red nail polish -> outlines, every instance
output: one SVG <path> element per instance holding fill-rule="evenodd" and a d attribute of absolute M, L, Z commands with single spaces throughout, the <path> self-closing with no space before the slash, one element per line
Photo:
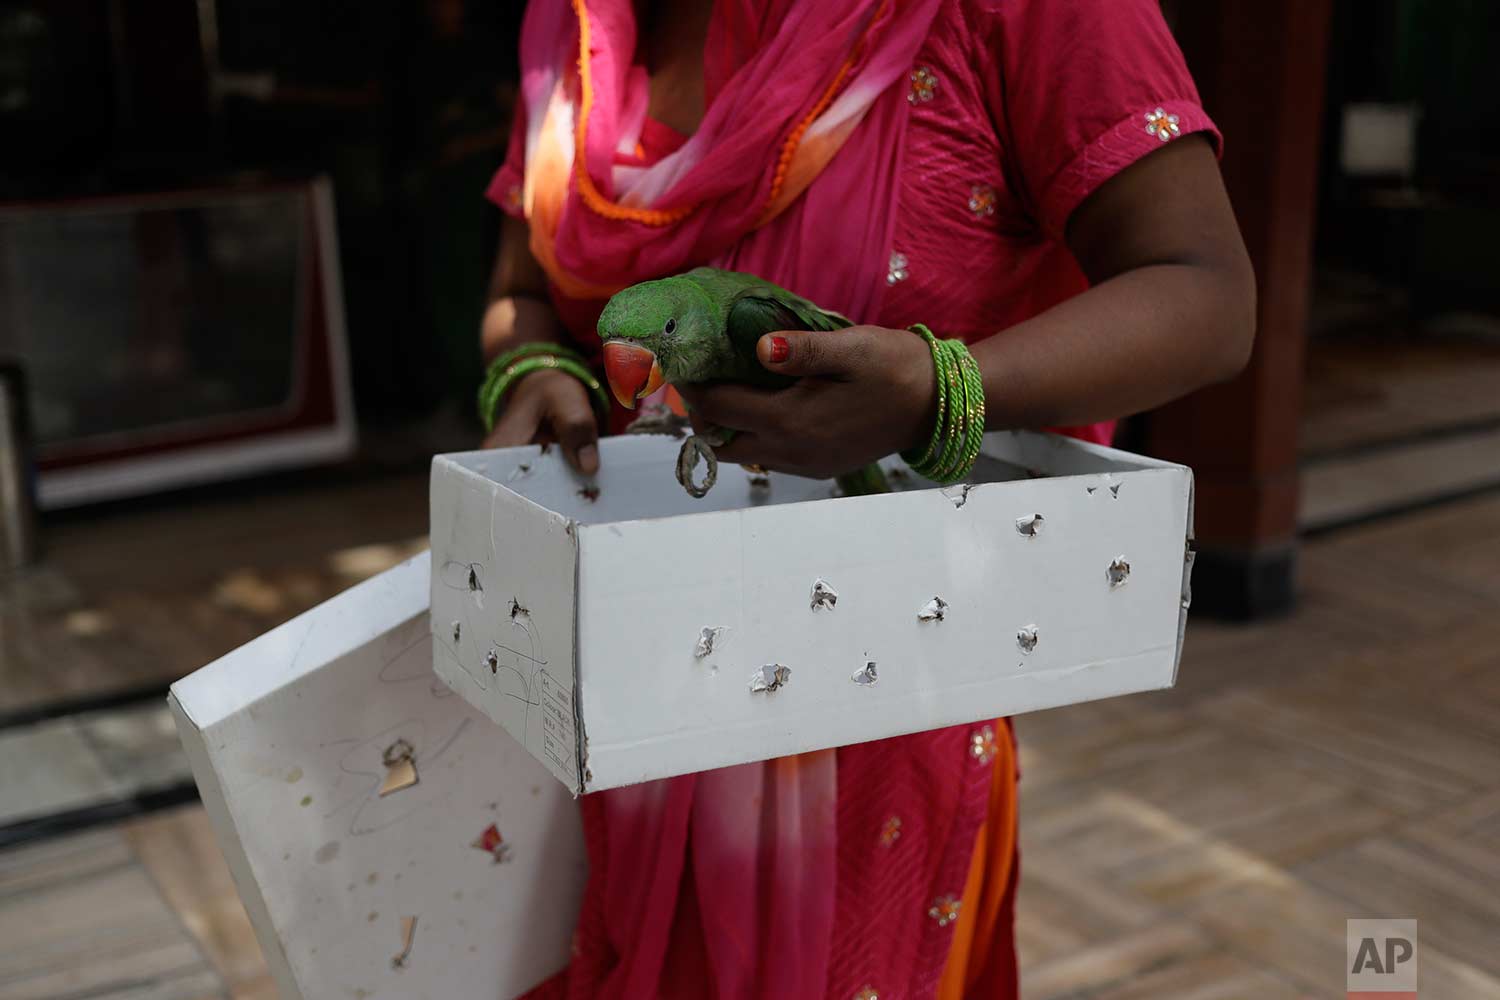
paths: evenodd
<path fill-rule="evenodd" d="M 790 352 L 790 345 L 787 338 L 780 336 L 772 336 L 770 346 L 770 359 L 772 363 L 782 363 L 788 359 Z"/>

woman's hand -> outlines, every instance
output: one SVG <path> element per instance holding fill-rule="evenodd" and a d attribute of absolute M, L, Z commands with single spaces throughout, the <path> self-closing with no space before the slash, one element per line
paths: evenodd
<path fill-rule="evenodd" d="M 587 476 L 598 472 L 598 427 L 588 390 L 566 372 L 542 370 L 524 376 L 505 393 L 494 429 L 484 440 L 485 448 L 560 443 L 571 466 Z M 503 217 L 500 247 L 491 277 L 490 300 L 481 323 L 480 342 L 486 363 L 519 344 L 535 341 L 566 343 L 566 338 L 548 295 L 546 275 L 529 250 L 529 231 L 525 223 L 508 215 Z"/>
<path fill-rule="evenodd" d="M 765 390 L 737 384 L 716 384 L 678 387 L 692 412 L 695 427 L 719 426 L 739 432 L 728 445 L 716 449 L 719 459 L 822 479 L 848 472 L 887 455 L 927 442 L 936 418 L 935 376 L 930 350 L 924 340 L 911 332 L 871 326 L 859 326 L 831 332 L 787 331 L 761 337 L 756 355 L 767 370 L 799 377 L 797 384 L 782 390 Z"/>
<path fill-rule="evenodd" d="M 497 423 L 484 442 L 486 449 L 557 442 L 562 446 L 568 462 L 585 475 L 593 475 L 599 469 L 598 427 L 591 399 L 583 384 L 565 372 L 544 370 L 525 375 L 508 391 Z"/>

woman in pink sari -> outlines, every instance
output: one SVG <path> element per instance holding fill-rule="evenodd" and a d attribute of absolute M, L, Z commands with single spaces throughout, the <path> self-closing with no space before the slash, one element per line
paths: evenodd
<path fill-rule="evenodd" d="M 804 378 L 780 393 L 729 385 L 685 389 L 697 417 L 741 431 L 721 458 L 822 477 L 928 441 L 935 415 L 933 364 L 926 342 L 904 329 L 917 322 L 969 344 L 982 372 L 988 427 L 1049 427 L 1106 442 L 1116 419 L 1235 373 L 1246 360 L 1253 328 L 1253 279 L 1216 167 L 1219 139 L 1153 0 L 531 0 L 521 37 L 522 100 L 508 158 L 488 194 L 508 215 L 481 338 L 488 358 L 530 341 L 563 342 L 598 364 L 595 322 L 606 297 L 626 285 L 705 264 L 753 272 L 866 324 L 834 334 L 771 334 L 758 347 L 763 365 Z M 575 998 L 990 998 L 1015 996 L 1016 764 L 1010 725 L 998 720 L 612 790 L 582 799 L 591 872 L 570 967 L 536 995 Z M 556 440 L 583 472 L 596 469 L 598 424 L 588 390 L 565 371 L 528 374 L 507 393 L 490 445 Z M 604 431 L 620 431 L 628 416 L 616 407 Z"/>

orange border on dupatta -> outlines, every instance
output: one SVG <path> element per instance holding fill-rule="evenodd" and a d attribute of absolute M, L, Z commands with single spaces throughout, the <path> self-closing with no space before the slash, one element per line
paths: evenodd
<path fill-rule="evenodd" d="M 606 198 L 597 188 L 588 172 L 586 153 L 586 129 L 594 97 L 589 56 L 591 30 L 585 0 L 571 0 L 579 24 L 579 53 L 580 105 L 575 127 L 574 167 L 579 193 L 585 205 L 597 214 L 610 219 L 639 222 L 651 226 L 668 226 L 685 218 L 702 206 L 698 203 L 673 209 L 656 209 L 624 205 Z M 889 7 L 891 0 L 883 0 L 858 41 L 814 106 L 789 134 L 780 151 L 765 206 L 757 220 L 757 227 L 769 221 L 785 205 L 778 205 L 792 162 L 809 127 L 830 105 L 863 51 L 870 31 Z"/>

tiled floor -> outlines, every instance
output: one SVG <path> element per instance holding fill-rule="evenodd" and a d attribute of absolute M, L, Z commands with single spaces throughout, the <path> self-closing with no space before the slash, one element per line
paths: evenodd
<path fill-rule="evenodd" d="M 283 621 L 425 546 L 426 478 L 419 474 L 277 493 L 273 503 L 258 497 L 141 507 L 50 524 L 44 564 L 18 577 L 0 577 L 0 760 L 25 763 L 0 769 L 0 845 L 35 832 L 13 826 L 61 813 L 95 808 L 145 793 L 190 793 L 190 775 L 161 693 L 169 683 Z M 51 710 L 60 702 L 98 699 L 140 691 L 140 700 L 59 715 Z"/>
<path fill-rule="evenodd" d="M 19 822 L 97 806 L 144 793 L 173 788 L 191 780 L 191 774 L 180 747 L 170 713 L 162 700 L 154 697 L 147 702 L 111 709 L 56 718 L 0 731 L 0 760 L 25 761 L 25 765 L 0 770 L 0 829 Z M 6 841 L 0 832 L 0 846 Z"/>
<path fill-rule="evenodd" d="M 1344 524 L 1397 507 L 1416 505 L 1477 490 L 1500 487 L 1500 420 L 1494 426 L 1475 428 L 1436 440 L 1409 441 L 1338 456 L 1330 455 L 1305 464 L 1301 481 L 1300 525 L 1306 531 Z M 1500 407 L 1500 374 L 1491 386 Z"/>
<path fill-rule="evenodd" d="M 1368 916 L 1418 918 L 1423 1000 L 1500 997 L 1500 628 L 1500 495 L 1489 495 L 1326 536 L 1304 548 L 1303 605 L 1288 619 L 1247 628 L 1193 623 L 1179 684 L 1174 690 L 1022 717 L 1023 873 L 1018 934 L 1027 1000 L 1303 998 L 1341 996 L 1345 919 Z M 188 808 L 0 853 L 0 997 L 270 998 L 274 994 L 200 808 Z M 269 607 L 273 598 L 248 585 L 237 600 Z M 254 569 L 272 590 L 297 573 Z"/>
<path fill-rule="evenodd" d="M 1500 317 L 1451 316 L 1416 325 L 1400 309 L 1366 301 L 1340 322 L 1323 322 L 1324 333 L 1309 342 L 1301 440 L 1303 459 L 1300 518 L 1303 529 L 1314 530 L 1351 522 L 1378 512 L 1500 486 Z"/>
<path fill-rule="evenodd" d="M 73 515 L 44 525 L 45 562 L 17 578 L 0 575 L 0 719 L 63 700 L 98 697 L 132 689 L 164 685 L 425 546 L 427 479 L 418 474 L 360 480 L 262 495 L 250 490 L 241 498 L 162 503 L 94 516 Z"/>
<path fill-rule="evenodd" d="M 1392 328 L 1390 314 L 1382 314 L 1363 325 L 1332 332 L 1309 343 L 1301 445 L 1304 455 L 1315 458 L 1377 443 L 1500 421 L 1500 395 L 1495 388 L 1500 381 L 1500 319 L 1478 317 L 1462 318 L 1427 329 Z"/>
<path fill-rule="evenodd" d="M 212 997 L 274 1000 L 276 994 L 200 808 L 195 807 L 0 853 L 0 995 L 10 1000 L 55 1000 L 98 997 L 113 1000 L 195 1000 Z"/>
<path fill-rule="evenodd" d="M 1493 613 L 1500 594 L 1500 497 L 1490 496 L 1348 531 L 1305 548 L 1305 599 L 1298 613 L 1285 621 L 1241 629 L 1194 624 L 1176 690 L 1046 713 L 1021 719 L 1024 818 L 1020 941 L 1030 997 L 1241 996 L 1332 996 L 1341 989 L 1345 918 L 1418 917 L 1423 998 L 1500 996 L 1500 676 L 1500 625 Z"/>

